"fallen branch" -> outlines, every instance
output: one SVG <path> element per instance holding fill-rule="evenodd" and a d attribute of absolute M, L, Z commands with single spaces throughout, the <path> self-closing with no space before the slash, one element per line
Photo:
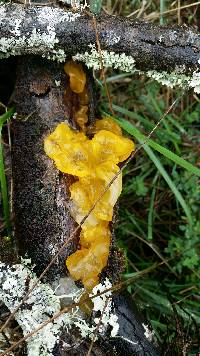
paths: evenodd
<path fill-rule="evenodd" d="M 65 61 L 66 57 L 89 51 L 88 45 L 96 45 L 96 38 L 92 15 L 67 12 L 59 8 L 49 7 L 31 7 L 25 8 L 21 5 L 17 4 L 8 4 L 0 6 L 0 57 L 3 58 L 11 56 L 33 54 L 61 61 Z M 164 71 L 170 72 L 178 69 L 183 74 L 190 74 L 199 69 L 200 51 L 200 35 L 190 29 L 184 29 L 180 27 L 168 28 L 142 22 L 132 22 L 126 19 L 114 17 L 106 15 L 101 15 L 96 18 L 100 42 L 102 50 L 124 54 L 133 58 L 135 67 L 139 70 L 145 71 L 149 70 Z"/>

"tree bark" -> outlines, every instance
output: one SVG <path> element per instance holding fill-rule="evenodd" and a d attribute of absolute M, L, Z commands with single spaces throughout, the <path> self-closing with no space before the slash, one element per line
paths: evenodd
<path fill-rule="evenodd" d="M 71 56 L 79 52 L 89 51 L 88 44 L 96 44 L 95 30 L 92 15 L 84 13 L 80 14 L 67 12 L 63 9 L 51 7 L 31 7 L 25 8 L 21 5 L 17 4 L 8 4 L 0 7 L 0 49 L 1 57 L 8 57 L 14 55 L 19 55 L 36 54 L 45 57 L 49 56 L 57 59 L 64 60 L 65 56 Z M 102 49 L 132 56 L 135 60 L 136 68 L 140 70 L 157 70 L 170 72 L 181 66 L 183 74 L 191 73 L 199 69 L 200 65 L 198 62 L 200 58 L 200 35 L 190 29 L 179 27 L 168 28 L 142 22 L 133 22 L 123 18 L 119 18 L 107 15 L 99 15 L 96 19 L 100 42 Z"/>
<path fill-rule="evenodd" d="M 13 138 L 12 149 L 12 159 L 13 165 L 12 169 L 13 179 L 13 203 L 15 235 L 19 250 L 19 255 L 27 255 L 36 266 L 36 271 L 40 274 L 75 228 L 76 224 L 70 215 L 67 203 L 69 199 L 68 187 L 70 183 L 70 178 L 60 173 L 55 167 L 52 160 L 48 158 L 44 151 L 44 138 L 53 131 L 59 122 L 66 121 L 73 124 L 73 109 L 77 106 L 76 98 L 70 90 L 68 98 L 64 97 L 66 82 L 66 77 L 63 70 L 63 66 L 40 58 L 25 57 L 20 59 L 18 67 L 15 94 L 17 116 L 12 122 L 12 134 Z M 77 236 L 68 245 L 51 269 L 47 273 L 48 280 L 52 281 L 60 277 L 65 270 L 65 258 L 77 249 Z M 60 82 L 60 86 L 56 86 L 56 80 Z"/>

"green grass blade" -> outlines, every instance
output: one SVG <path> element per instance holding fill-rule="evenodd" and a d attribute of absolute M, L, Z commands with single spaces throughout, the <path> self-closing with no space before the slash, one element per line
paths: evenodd
<path fill-rule="evenodd" d="M 148 216 L 148 232 L 147 236 L 148 240 L 152 240 L 153 238 L 153 216 L 154 218 L 153 210 L 155 198 L 156 190 L 156 186 L 154 186 L 152 192 L 150 200 L 150 202 Z"/>
<path fill-rule="evenodd" d="M 162 165 L 160 161 L 156 156 L 151 149 L 151 148 L 146 145 L 144 145 L 144 148 L 146 152 L 150 158 L 154 163 L 160 173 L 163 177 L 170 188 L 173 192 L 176 198 L 179 202 L 183 209 L 187 217 L 189 223 L 192 228 L 193 225 L 193 221 L 190 209 L 188 205 L 186 203 L 181 194 L 166 171 Z"/>
<path fill-rule="evenodd" d="M 200 177 L 200 168 L 196 167 L 181 157 L 177 155 L 171 151 L 157 143 L 153 140 L 148 138 L 144 135 L 132 124 L 126 120 L 121 118 L 114 118 L 124 130 L 133 136 L 139 141 L 142 143 L 146 142 L 146 146 L 147 145 L 151 147 L 160 153 L 164 156 L 172 161 L 178 165 L 182 167 L 188 171 L 192 174 L 194 174 Z"/>
<path fill-rule="evenodd" d="M 188 222 L 191 228 L 193 225 L 193 221 L 190 209 L 189 207 L 186 203 L 181 194 L 164 168 L 157 156 L 156 156 L 148 145 L 150 145 L 150 141 L 148 138 L 148 142 L 142 146 L 150 158 L 154 163 L 160 173 L 163 177 L 170 188 L 174 194 L 177 200 L 180 204 L 185 213 L 186 216 L 188 220 Z M 145 136 L 138 131 L 132 124 L 127 121 L 123 119 L 119 119 L 113 118 L 114 120 L 118 122 L 121 127 L 126 131 L 133 136 L 142 144 L 147 140 L 146 136 Z M 191 164 L 186 161 L 182 159 L 181 158 L 181 162 L 184 161 L 184 168 L 188 169 L 191 173 L 192 173 L 196 172 L 195 167 L 197 170 L 197 172 L 200 177 L 200 170 Z M 176 159 L 175 163 L 180 164 L 180 157 L 174 154 L 176 157 Z M 164 152 L 162 151 L 163 147 L 159 145 L 161 149 L 161 153 Z M 154 141 L 150 140 L 153 142 L 153 148 L 155 148 L 154 145 Z M 167 150 L 170 154 L 171 156 L 171 151 Z M 188 168 L 189 165 L 189 170 Z"/>
<path fill-rule="evenodd" d="M 160 24 L 161 26 L 164 25 L 164 20 L 163 13 L 165 10 L 165 0 L 160 0 Z"/>
<path fill-rule="evenodd" d="M 0 117 L 0 128 L 2 128 L 3 124 L 13 115 L 15 111 L 14 107 L 10 109 L 2 115 Z"/>
<path fill-rule="evenodd" d="M 2 129 L 3 125 L 11 116 L 14 112 L 14 108 L 12 108 L 4 114 L 0 116 L 0 185 L 2 198 L 3 212 L 5 222 L 8 236 L 11 236 L 11 230 L 10 215 L 9 202 L 8 195 L 6 178 L 5 171 L 3 153 L 2 138 L 1 140 L 2 133 Z"/>

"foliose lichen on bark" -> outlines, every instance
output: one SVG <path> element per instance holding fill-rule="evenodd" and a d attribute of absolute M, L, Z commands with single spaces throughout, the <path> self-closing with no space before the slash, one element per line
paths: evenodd
<path fill-rule="evenodd" d="M 86 322 L 82 315 L 78 313 L 79 307 L 74 307 L 71 312 L 62 314 L 52 322 L 50 322 L 39 331 L 27 339 L 27 348 L 28 356 L 49 356 L 53 355 L 53 350 L 56 344 L 58 344 L 61 333 L 64 329 L 68 332 L 73 326 L 77 327 L 82 337 L 88 337 L 92 339 L 100 319 L 101 319 L 101 326 L 97 336 L 105 334 L 109 326 L 112 327 L 111 332 L 111 336 L 115 336 L 119 328 L 117 317 L 113 312 L 112 303 L 112 291 L 106 293 L 107 289 L 113 287 L 107 278 L 104 284 L 100 284 L 96 286 L 91 295 L 93 296 L 100 292 L 105 291 L 105 294 L 93 298 L 94 305 L 93 310 L 94 312 L 98 311 L 104 315 L 94 319 L 91 323 Z M 20 309 L 15 313 L 15 318 L 19 325 L 22 329 L 24 336 L 33 331 L 61 310 L 60 300 L 64 297 L 55 292 L 49 284 L 45 284 L 39 281 Z M 30 260 L 22 260 L 22 264 L 17 264 L 10 266 L 0 262 L 0 299 L 7 307 L 11 313 L 12 313 L 22 300 L 28 291 L 36 282 L 37 278 L 30 264 Z M 80 298 L 81 293 L 75 289 L 70 295 L 64 295 L 65 298 L 69 297 L 72 302 L 78 302 Z M 3 334 L 0 334 L 1 340 L 4 339 Z"/>

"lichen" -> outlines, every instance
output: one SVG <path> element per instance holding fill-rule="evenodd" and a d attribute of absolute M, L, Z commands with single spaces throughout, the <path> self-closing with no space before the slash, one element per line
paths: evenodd
<path fill-rule="evenodd" d="M 57 60 L 59 62 L 64 62 L 66 58 L 66 55 L 63 49 L 56 48 L 59 43 L 59 41 L 56 35 L 55 29 L 51 26 L 47 26 L 46 31 L 41 32 L 35 28 L 32 31 L 29 38 L 27 40 L 24 35 L 16 39 L 16 33 L 12 36 L 0 38 L 0 58 L 8 58 L 11 56 L 16 56 L 20 55 L 24 53 L 25 49 L 30 53 L 36 54 L 40 54 L 42 49 L 43 53 L 43 57 L 53 60 Z M 18 34 L 20 33 L 19 27 L 17 28 Z"/>
<path fill-rule="evenodd" d="M 60 281 L 61 285 L 57 287 L 56 292 L 47 284 L 39 282 L 22 306 L 15 315 L 16 320 L 22 329 L 24 336 L 36 329 L 38 327 L 61 310 L 60 301 L 63 297 L 62 292 L 67 293 L 63 296 L 68 300 L 68 304 L 80 301 L 81 291 L 71 282 L 66 286 L 66 278 L 64 281 Z M 39 331 L 27 339 L 27 348 L 28 356 L 49 356 L 53 355 L 53 349 L 58 342 L 61 332 L 66 331 L 67 334 L 73 326 L 78 328 L 83 338 L 88 337 L 93 338 L 96 327 L 99 322 L 99 317 L 91 321 L 91 323 L 87 323 L 83 316 L 79 311 L 79 307 L 75 307 L 70 313 L 64 313 L 53 321 L 49 323 Z M 26 260 L 22 259 L 22 263 L 10 266 L 0 262 L 0 299 L 12 313 L 27 293 L 27 289 L 32 287 L 38 279 L 30 266 L 30 260 Z M 112 296 L 111 291 L 101 296 L 94 298 L 94 312 L 98 311 L 102 314 L 101 327 L 97 335 L 101 335 L 106 333 L 109 325 L 112 326 L 111 336 L 116 335 L 119 328 L 116 315 L 114 314 L 111 300 Z M 98 291 L 102 292 L 112 287 L 111 283 L 106 279 L 104 284 L 99 284 L 92 292 L 93 297 Z M 1 344 L 5 342 L 4 334 L 0 334 Z"/>
<path fill-rule="evenodd" d="M 191 75 L 184 75 L 185 66 L 178 66 L 173 72 L 169 73 L 166 71 L 162 71 L 150 70 L 145 72 L 137 69 L 135 65 L 135 61 L 133 57 L 129 56 L 124 53 L 117 54 L 114 52 L 110 52 L 106 50 L 101 50 L 101 55 L 93 44 L 89 45 L 90 50 L 83 53 L 78 53 L 72 57 L 75 60 L 84 62 L 88 68 L 92 68 L 95 70 L 101 69 L 101 64 L 106 68 L 110 68 L 119 69 L 126 72 L 134 72 L 141 75 L 146 75 L 151 78 L 152 78 L 161 84 L 173 88 L 176 86 L 185 89 L 193 88 L 195 93 L 200 93 L 200 72 L 195 72 Z M 200 64 L 200 59 L 197 63 Z M 102 63 L 101 62 L 101 58 L 102 56 Z"/>
<path fill-rule="evenodd" d="M 73 55 L 73 60 L 82 61 L 85 63 L 88 68 L 94 68 L 92 69 L 97 70 L 101 69 L 101 60 L 102 58 L 102 63 L 105 68 L 109 68 L 119 69 L 126 72 L 132 71 L 135 67 L 135 61 L 133 57 L 129 56 L 128 56 L 124 53 L 120 53 L 110 52 L 106 50 L 102 50 L 100 56 L 100 54 L 93 43 L 89 45 L 90 51 L 88 52 L 87 50 L 84 54 L 78 53 L 74 56 Z"/>
<path fill-rule="evenodd" d="M 15 315 L 15 318 L 22 329 L 24 336 L 32 331 L 60 310 L 60 303 L 59 299 L 49 285 L 39 282 L 24 304 Z M 27 291 L 27 287 L 31 288 L 32 285 L 36 282 L 37 278 L 32 269 L 27 267 L 26 264 L 17 264 L 12 266 L 8 266 L 3 263 L 0 263 L 0 299 L 8 308 L 12 312 L 18 305 L 23 298 Z M 37 333 L 28 339 L 27 346 L 28 356 L 41 356 L 52 355 L 53 348 L 58 341 L 60 333 L 62 328 L 72 324 L 72 314 L 64 314 L 55 320 L 54 323 L 50 323 Z"/>
<path fill-rule="evenodd" d="M 47 59 L 55 61 L 60 62 L 60 63 L 65 62 L 66 58 L 66 55 L 63 49 L 56 49 L 58 50 L 53 50 L 47 54 L 43 54 L 42 56 L 43 58 L 47 58 Z"/>
<path fill-rule="evenodd" d="M 5 19 L 9 30 L 8 35 L 0 38 L 0 58 L 7 58 L 11 56 L 15 56 L 22 55 L 26 52 L 30 54 L 40 54 L 43 52 L 42 56 L 52 60 L 56 60 L 63 63 L 66 59 L 66 55 L 63 49 L 59 45 L 59 41 L 56 35 L 56 26 L 61 23 L 68 22 L 74 22 L 81 16 L 80 13 L 68 12 L 64 12 L 60 9 L 57 8 L 43 7 L 38 11 L 37 21 L 42 25 L 42 30 L 35 28 L 30 28 L 30 34 L 26 37 L 22 34 L 25 22 L 27 21 L 26 17 L 26 13 L 23 7 L 16 3 L 12 8 L 12 16 L 6 17 L 7 5 L 0 5 L 0 24 L 4 27 Z"/>
<path fill-rule="evenodd" d="M 173 88 L 176 86 L 185 89 L 193 88 L 195 93 L 200 93 L 200 72 L 194 72 L 192 76 L 187 76 L 183 74 L 177 73 L 177 71 L 175 71 L 171 73 L 167 73 L 166 71 L 158 72 L 154 70 L 152 71 L 147 71 L 146 74 L 149 77 L 154 79 L 163 85 Z"/>
<path fill-rule="evenodd" d="M 194 72 L 191 80 L 190 81 L 190 87 L 194 88 L 194 92 L 198 93 L 199 95 L 200 93 L 200 72 Z"/>
<path fill-rule="evenodd" d="M 77 12 L 77 13 L 69 11 L 64 12 L 62 11 L 59 12 L 59 17 L 58 14 L 58 9 L 54 10 L 56 9 L 52 7 L 48 7 L 44 6 L 46 7 L 41 8 L 41 10 L 38 17 L 38 21 L 43 24 L 49 23 L 51 26 L 55 26 L 59 24 L 60 23 L 69 22 L 73 22 L 79 18 L 80 17 L 80 13 Z"/>
<path fill-rule="evenodd" d="M 69 5 L 71 5 L 72 8 L 79 11 L 82 11 L 90 5 L 87 2 L 87 0 L 59 0 L 63 3 Z"/>
<path fill-rule="evenodd" d="M 61 81 L 59 80 L 55 80 L 55 83 L 56 87 L 60 87 L 61 85 Z"/>
<path fill-rule="evenodd" d="M 111 333 L 111 337 L 115 337 L 117 334 L 119 330 L 119 326 L 117 314 L 113 313 L 112 300 L 112 291 L 110 290 L 112 286 L 111 282 L 107 279 L 105 279 L 104 284 L 101 284 L 101 283 L 94 287 L 92 292 L 90 295 L 90 297 L 102 292 L 107 291 L 107 292 L 101 295 L 94 298 L 93 297 L 93 301 L 94 305 L 93 310 L 97 312 L 100 312 L 101 316 L 94 319 L 94 321 L 98 326 L 100 322 L 100 327 L 99 332 L 103 334 L 107 330 L 108 326 L 112 327 Z"/>
<path fill-rule="evenodd" d="M 119 42 L 121 37 L 119 36 L 121 35 L 117 35 L 115 31 L 111 30 L 109 31 L 105 31 L 105 35 L 104 35 L 107 45 L 110 46 L 117 44 Z"/>
<path fill-rule="evenodd" d="M 162 84 L 172 88 L 175 86 L 180 86 L 178 87 L 184 88 L 188 87 L 190 82 L 190 78 L 187 76 L 183 74 L 180 74 L 175 71 L 171 73 L 169 73 L 165 71 L 160 72 L 153 70 L 149 71 L 147 71 L 146 74 L 148 77 L 152 78 Z"/>
<path fill-rule="evenodd" d="M 111 327 L 110 336 L 112 337 L 116 337 L 118 333 L 119 329 L 118 317 L 115 313 L 112 300 L 112 290 L 111 292 L 112 284 L 107 277 L 104 282 L 99 284 L 94 287 L 90 295 L 89 295 L 92 299 L 94 305 L 93 308 L 93 312 L 99 316 L 93 319 L 93 324 L 89 326 L 84 320 L 78 320 L 73 323 L 81 330 L 81 334 L 83 338 L 88 337 L 92 340 L 95 336 L 95 341 L 98 337 L 99 333 L 103 337 Z M 97 293 L 104 293 L 99 296 L 94 297 Z M 98 328 L 98 333 L 96 335 L 96 328 Z"/>
<path fill-rule="evenodd" d="M 153 340 L 154 335 L 154 331 L 150 330 L 148 325 L 147 325 L 143 323 L 142 324 L 142 325 L 144 329 L 145 330 L 144 335 L 150 342 Z"/>

